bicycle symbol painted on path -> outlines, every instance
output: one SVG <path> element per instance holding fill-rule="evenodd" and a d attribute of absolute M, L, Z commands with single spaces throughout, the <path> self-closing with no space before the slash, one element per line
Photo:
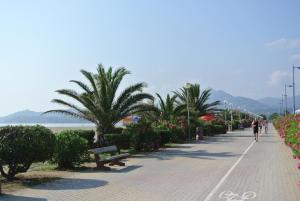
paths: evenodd
<path fill-rule="evenodd" d="M 220 199 L 225 199 L 227 201 L 244 201 L 252 199 L 256 197 L 256 193 L 251 191 L 243 193 L 241 196 L 238 194 L 234 193 L 230 191 L 226 191 L 222 192 L 219 196 Z"/>

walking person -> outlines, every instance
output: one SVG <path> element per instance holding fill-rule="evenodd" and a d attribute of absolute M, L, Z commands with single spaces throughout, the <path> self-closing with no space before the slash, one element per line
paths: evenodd
<path fill-rule="evenodd" d="M 258 136 L 259 126 L 259 122 L 256 118 L 252 123 L 253 130 L 254 136 L 256 141 L 258 142 Z"/>
<path fill-rule="evenodd" d="M 263 123 L 261 119 L 259 122 L 258 120 L 259 124 L 259 133 L 261 134 L 262 133 Z"/>
<path fill-rule="evenodd" d="M 268 120 L 265 120 L 264 122 L 265 134 L 267 134 L 268 130 Z"/>

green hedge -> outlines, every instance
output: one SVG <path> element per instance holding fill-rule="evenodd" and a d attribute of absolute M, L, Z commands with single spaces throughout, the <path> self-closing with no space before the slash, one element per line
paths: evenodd
<path fill-rule="evenodd" d="M 126 129 L 123 130 L 123 134 L 127 134 L 130 135 L 130 143 L 133 148 L 138 151 L 150 151 L 157 150 L 160 146 L 160 135 L 153 130 L 151 126 L 151 124 L 144 123 L 140 123 L 138 124 L 134 124 L 128 125 Z"/>
<path fill-rule="evenodd" d="M 55 137 L 53 133 L 48 129 L 42 126 L 9 126 L 0 128 L 0 170 L 2 175 L 8 179 L 12 179 L 16 174 L 27 171 L 33 162 L 43 162 L 50 159 L 53 153 L 53 149 L 55 144 Z M 7 165 L 8 171 L 4 169 L 3 165 Z"/>
<path fill-rule="evenodd" d="M 204 135 L 211 136 L 215 135 L 216 134 L 225 134 L 226 132 L 226 127 L 225 125 L 221 125 L 210 123 L 212 122 L 206 122 L 208 123 L 204 123 L 203 127 Z"/>
<path fill-rule="evenodd" d="M 54 151 L 54 155 L 53 160 L 57 163 L 59 168 L 72 168 L 77 165 L 78 165 L 84 161 L 88 156 L 88 141 L 85 139 L 81 137 L 75 132 L 71 130 L 65 130 L 67 131 L 63 131 L 56 135 L 56 142 Z"/>
<path fill-rule="evenodd" d="M 89 149 L 95 148 L 96 144 L 95 146 L 95 131 L 93 130 L 74 130 L 74 133 L 78 134 L 81 137 L 87 140 Z"/>
<path fill-rule="evenodd" d="M 166 128 L 154 128 L 154 132 L 159 136 L 160 140 L 160 145 L 163 145 L 171 142 L 171 138 L 173 136 L 171 136 L 172 134 L 170 130 Z"/>
<path fill-rule="evenodd" d="M 182 143 L 185 139 L 184 131 L 180 128 L 170 128 L 162 126 L 159 126 L 154 128 L 154 132 L 156 132 L 160 137 L 160 144 L 163 145 L 169 143 Z"/>
<path fill-rule="evenodd" d="M 95 131 L 93 130 L 85 130 L 80 129 L 76 130 L 65 130 L 59 133 L 69 133 L 71 135 L 78 135 L 80 137 L 85 139 L 86 140 L 87 140 L 89 150 L 90 149 L 95 148 L 95 145 L 96 147 L 94 140 L 95 142 Z"/>
<path fill-rule="evenodd" d="M 130 147 L 130 145 L 131 137 L 129 133 L 124 133 L 122 134 L 105 134 L 105 139 L 108 145 L 116 145 L 118 149 L 129 149 Z"/>
<path fill-rule="evenodd" d="M 111 133 L 117 134 L 121 134 L 123 132 L 123 128 L 121 127 L 117 127 L 113 128 L 113 129 Z"/>
<path fill-rule="evenodd" d="M 131 143 L 135 150 L 140 151 L 153 151 L 158 150 L 161 144 L 160 141 L 160 135 L 155 132 L 151 130 L 150 130 L 146 132 L 135 132 L 131 134 Z"/>

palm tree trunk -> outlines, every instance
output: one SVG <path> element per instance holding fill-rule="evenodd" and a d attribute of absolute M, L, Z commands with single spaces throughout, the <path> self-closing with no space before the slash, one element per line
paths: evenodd
<path fill-rule="evenodd" d="M 100 147 L 105 145 L 104 134 L 105 133 L 103 133 L 101 128 L 97 127 L 96 130 L 96 145 Z"/>

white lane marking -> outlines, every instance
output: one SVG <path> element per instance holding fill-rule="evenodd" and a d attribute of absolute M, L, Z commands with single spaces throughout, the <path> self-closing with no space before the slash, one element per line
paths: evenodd
<path fill-rule="evenodd" d="M 225 181 L 227 178 L 231 173 L 244 157 L 251 148 L 255 143 L 255 141 L 253 141 L 243 153 L 240 157 L 235 163 L 228 171 L 219 182 L 214 188 L 203 201 L 210 201 L 213 196 L 220 187 Z"/>
<path fill-rule="evenodd" d="M 234 193 L 230 191 L 226 191 L 222 192 L 219 196 L 220 199 L 226 199 L 226 201 L 243 201 L 253 199 L 256 197 L 256 193 L 251 191 L 243 193 L 241 196 L 238 194 Z"/>

